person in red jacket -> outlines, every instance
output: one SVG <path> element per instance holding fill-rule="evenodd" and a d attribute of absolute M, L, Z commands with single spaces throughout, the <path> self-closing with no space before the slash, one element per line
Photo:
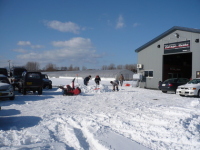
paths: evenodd
<path fill-rule="evenodd" d="M 74 85 L 75 77 L 72 81 L 72 87 L 69 85 L 66 86 L 66 88 L 60 86 L 59 89 L 60 87 L 63 91 L 63 96 L 68 95 L 66 96 L 71 96 L 80 94 L 81 93 L 81 89 L 78 87 L 75 88 Z"/>

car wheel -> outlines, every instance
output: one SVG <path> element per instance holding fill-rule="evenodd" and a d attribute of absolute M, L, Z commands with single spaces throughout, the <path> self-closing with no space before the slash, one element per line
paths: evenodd
<path fill-rule="evenodd" d="M 167 93 L 167 91 L 162 91 L 163 93 Z"/>
<path fill-rule="evenodd" d="M 13 100 L 15 99 L 15 96 L 13 96 L 8 99 Z"/>
<path fill-rule="evenodd" d="M 21 93 L 21 88 L 18 88 L 18 93 Z"/>
<path fill-rule="evenodd" d="M 199 89 L 197 96 L 198 97 L 200 98 L 200 91 Z"/>
<path fill-rule="evenodd" d="M 26 89 L 24 87 L 22 93 L 24 95 L 26 95 Z"/>
<path fill-rule="evenodd" d="M 175 93 L 176 95 L 176 90 L 174 91 Z"/>
<path fill-rule="evenodd" d="M 38 91 L 38 95 L 41 95 L 42 93 L 42 88 L 39 88 Z"/>

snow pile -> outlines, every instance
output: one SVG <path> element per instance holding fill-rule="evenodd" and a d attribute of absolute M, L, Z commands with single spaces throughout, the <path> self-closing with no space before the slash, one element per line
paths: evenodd
<path fill-rule="evenodd" d="M 81 80 L 76 81 L 76 86 L 81 86 L 82 94 L 75 96 L 62 96 L 62 90 L 55 86 L 64 85 L 71 83 L 71 79 L 66 79 L 52 78 L 54 86 L 52 90 L 44 90 L 42 95 L 31 93 L 25 96 L 20 93 L 16 93 L 16 99 L 13 101 L 0 101 L 2 108 L 0 112 L 0 149 L 4 150 L 13 149 L 31 149 L 36 150 L 40 149 L 57 150 L 81 150 L 85 149 L 98 150 L 134 150 L 132 149 L 143 150 L 156 149 L 196 150 L 200 149 L 200 99 L 195 97 L 182 97 L 178 95 L 170 93 L 165 94 L 158 90 L 152 90 L 137 88 L 129 86 L 120 87 L 120 92 L 112 92 L 112 87 L 108 81 L 102 81 L 97 91 L 93 89 L 97 87 L 92 79 L 88 86 L 84 86 Z M 132 82 L 125 82 L 128 83 L 132 85 Z"/>

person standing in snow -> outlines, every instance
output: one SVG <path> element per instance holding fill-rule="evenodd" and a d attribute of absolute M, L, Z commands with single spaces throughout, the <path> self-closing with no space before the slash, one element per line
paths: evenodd
<path fill-rule="evenodd" d="M 95 78 L 95 82 L 97 86 L 98 84 L 99 86 L 101 79 L 98 74 Z"/>
<path fill-rule="evenodd" d="M 70 85 L 66 85 L 66 88 L 65 88 L 61 86 L 58 88 L 61 88 L 63 91 L 63 96 L 68 95 L 66 96 L 71 96 L 80 94 L 81 93 L 81 89 L 78 87 L 75 88 L 74 85 L 75 77 L 72 81 L 72 88 Z"/>
<path fill-rule="evenodd" d="M 115 88 L 118 92 L 120 90 L 118 89 L 119 81 L 117 80 L 113 80 L 115 81 L 110 81 L 110 83 L 111 83 L 113 87 L 113 91 L 115 91 Z"/>
<path fill-rule="evenodd" d="M 87 86 L 91 77 L 91 75 L 87 76 L 84 80 L 84 85 L 86 85 Z"/>
<path fill-rule="evenodd" d="M 119 77 L 120 85 L 122 86 L 123 85 L 124 77 L 122 73 Z"/>

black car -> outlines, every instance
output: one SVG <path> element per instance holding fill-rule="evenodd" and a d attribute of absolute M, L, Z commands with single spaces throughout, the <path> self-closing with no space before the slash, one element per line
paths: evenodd
<path fill-rule="evenodd" d="M 2 74 L 8 77 L 8 73 L 6 68 L 0 68 L 0 74 Z"/>
<path fill-rule="evenodd" d="M 22 77 L 19 82 L 19 86 L 18 90 L 20 93 L 21 91 L 23 95 L 26 95 L 27 91 L 33 91 L 34 94 L 37 90 L 38 92 L 38 94 L 41 95 L 43 90 L 43 80 L 41 72 L 26 72 Z"/>
<path fill-rule="evenodd" d="M 43 88 L 50 89 L 52 89 L 52 81 L 50 80 L 49 79 L 47 74 L 42 74 L 43 82 Z"/>
<path fill-rule="evenodd" d="M 172 91 L 176 93 L 176 90 L 179 85 L 187 84 L 186 83 L 190 80 L 186 78 L 171 78 L 169 79 L 168 79 L 163 82 L 159 82 L 159 88 L 158 86 L 159 90 L 160 90 L 164 93 L 167 93 L 167 91 Z"/>

